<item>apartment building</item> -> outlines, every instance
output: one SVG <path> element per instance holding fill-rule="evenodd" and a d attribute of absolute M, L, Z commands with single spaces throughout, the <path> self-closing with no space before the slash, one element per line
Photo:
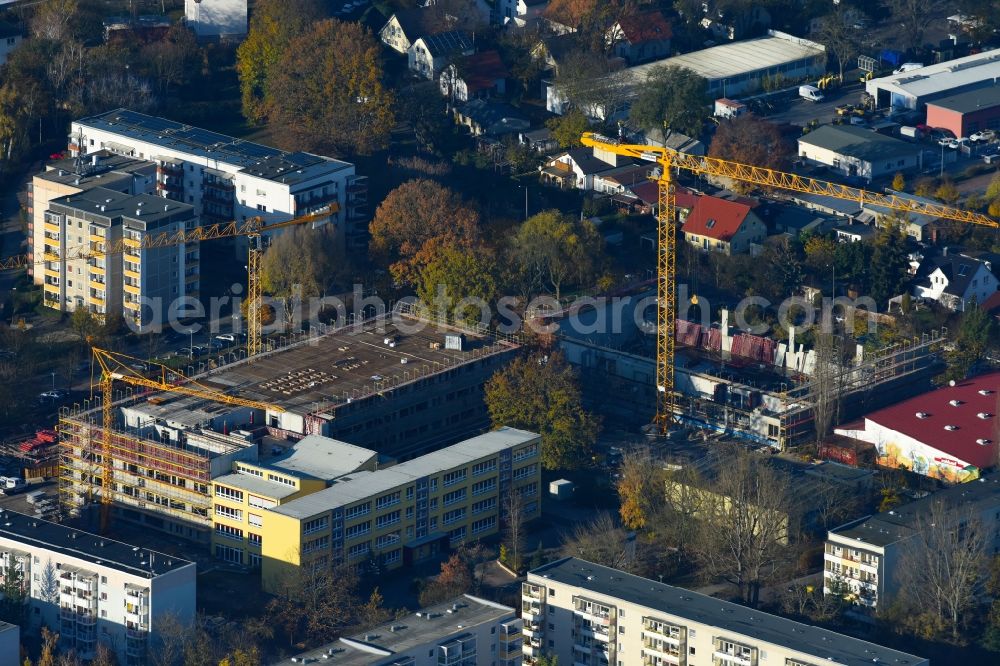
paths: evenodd
<path fill-rule="evenodd" d="M 353 249 L 367 249 L 367 179 L 355 173 L 355 166 L 351 163 L 303 152 L 289 152 L 124 109 L 118 109 L 72 122 L 68 148 L 74 156 L 103 150 L 156 163 L 156 190 L 161 196 L 191 205 L 206 224 L 260 216 L 269 224 L 318 211 L 331 204 L 337 209 L 330 219 L 336 234 Z"/>
<path fill-rule="evenodd" d="M 146 663 L 147 651 L 155 641 L 162 622 L 169 617 L 186 624 L 195 617 L 196 565 L 192 562 L 11 511 L 2 511 L 0 515 L 0 580 L 14 568 L 26 592 L 29 605 L 27 627 L 37 629 L 44 624 L 59 634 L 63 649 L 73 649 L 82 660 L 93 658 L 98 643 L 102 643 L 115 652 L 119 663 L 125 666 L 138 666 Z"/>
<path fill-rule="evenodd" d="M 531 432 L 504 427 L 380 471 L 360 471 L 337 479 L 329 488 L 279 505 L 262 513 L 261 537 L 262 577 L 265 590 L 278 589 L 283 577 L 304 564 L 346 563 L 378 571 L 392 569 L 434 556 L 464 542 L 496 536 L 504 519 L 502 505 L 508 493 L 520 494 L 524 520 L 532 520 L 540 515 L 540 436 Z M 233 534 L 233 540 L 243 539 L 243 535 Z"/>
<path fill-rule="evenodd" d="M 986 550 L 992 554 L 1000 552 L 1000 474 L 991 474 L 974 481 L 949 488 L 896 508 L 849 523 L 830 531 L 825 544 L 824 563 L 824 593 L 844 596 L 861 610 L 870 612 L 890 606 L 899 590 L 899 567 L 904 566 L 903 553 L 910 539 L 920 538 L 921 527 L 933 519 L 930 514 L 941 507 L 947 508 L 944 514 L 958 520 L 978 516 L 984 526 L 991 527 L 992 536 Z"/>
<path fill-rule="evenodd" d="M 522 662 L 522 622 L 513 608 L 466 594 L 438 604 L 423 608 L 412 614 L 392 620 L 354 636 L 342 637 L 335 642 L 276 663 L 274 666 L 283 666 L 330 661 L 347 666 L 436 666 L 443 664 L 459 666 L 520 666 Z"/>
<path fill-rule="evenodd" d="M 524 622 L 524 664 L 535 664 L 540 656 L 557 657 L 558 663 L 584 666 L 631 665 L 658 666 L 673 664 L 680 666 L 819 666 L 825 664 L 860 666 L 876 663 L 915 666 L 929 665 L 929 660 L 816 627 L 810 626 L 681 588 L 674 587 L 575 558 L 564 558 L 529 572 L 527 581 L 522 584 L 522 618 Z"/>
<path fill-rule="evenodd" d="M 32 260 L 41 260 L 42 249 L 46 243 L 44 217 L 50 201 L 57 198 L 76 194 L 97 187 L 101 187 L 133 195 L 155 192 L 156 166 L 154 162 L 116 155 L 108 151 L 100 150 L 90 154 L 85 158 L 69 158 L 49 162 L 41 173 L 35 174 L 27 188 L 28 238 L 28 253 Z M 41 285 L 44 281 L 44 271 L 29 263 L 28 272 L 33 275 L 35 284 Z"/>
<path fill-rule="evenodd" d="M 95 187 L 79 193 L 52 199 L 44 211 L 42 228 L 43 284 L 44 304 L 66 312 L 85 307 L 100 318 L 122 314 L 140 326 L 165 320 L 172 303 L 183 297 L 196 298 L 199 294 L 200 267 L 198 242 L 158 247 L 142 247 L 150 237 L 193 229 L 199 223 L 192 206 L 163 199 L 152 194 L 129 194 L 102 187 Z M 125 253 L 89 256 L 90 252 L 100 252 L 124 239 Z"/>
<path fill-rule="evenodd" d="M 239 461 L 233 463 L 233 472 L 214 478 L 212 484 L 212 552 L 218 558 L 231 563 L 260 568 L 263 520 L 262 512 L 325 488 L 337 478 L 356 471 L 372 471 L 391 465 L 392 461 L 373 451 L 318 435 L 309 435 L 291 446 L 277 456 L 261 462 Z"/>

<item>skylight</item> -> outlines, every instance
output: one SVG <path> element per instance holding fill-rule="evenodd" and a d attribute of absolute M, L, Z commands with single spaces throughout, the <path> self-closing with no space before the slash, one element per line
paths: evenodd
<path fill-rule="evenodd" d="M 709 219 L 706 223 L 706 228 L 710 229 L 714 227 L 716 223 L 716 219 Z"/>

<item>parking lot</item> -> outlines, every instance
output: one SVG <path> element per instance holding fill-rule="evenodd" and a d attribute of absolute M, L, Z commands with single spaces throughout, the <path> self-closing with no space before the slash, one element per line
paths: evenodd
<path fill-rule="evenodd" d="M 772 104 L 778 111 L 766 114 L 767 120 L 777 123 L 787 123 L 803 127 L 815 120 L 822 124 L 827 124 L 837 117 L 836 107 L 845 104 L 859 104 L 861 94 L 864 90 L 860 84 L 852 84 L 838 89 L 824 91 L 824 100 L 820 102 L 814 102 L 803 99 L 797 96 L 794 91 L 772 99 Z"/>

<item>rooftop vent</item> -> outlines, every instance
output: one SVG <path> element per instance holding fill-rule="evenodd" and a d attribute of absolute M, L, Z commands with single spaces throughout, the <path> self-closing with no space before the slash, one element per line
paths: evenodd
<path fill-rule="evenodd" d="M 983 446 L 987 446 L 991 444 L 991 440 L 989 439 L 984 438 L 980 438 L 976 440 L 976 444 Z"/>
<path fill-rule="evenodd" d="M 989 413 L 983 412 L 979 412 L 978 414 L 977 412 L 977 417 L 981 419 L 986 420 L 990 419 L 993 415 Z"/>
<path fill-rule="evenodd" d="M 988 389 L 982 389 L 978 391 L 979 394 L 985 396 L 990 395 L 994 392 L 993 391 Z"/>
<path fill-rule="evenodd" d="M 955 399 L 949 401 L 949 405 L 956 407 L 961 405 L 962 403 L 963 405 L 962 401 Z"/>
<path fill-rule="evenodd" d="M 927 419 L 929 416 L 929 414 L 925 412 L 916 412 L 915 416 L 919 419 Z"/>
<path fill-rule="evenodd" d="M 949 424 L 944 426 L 944 429 L 948 431 L 954 431 L 958 430 L 958 426 Z"/>

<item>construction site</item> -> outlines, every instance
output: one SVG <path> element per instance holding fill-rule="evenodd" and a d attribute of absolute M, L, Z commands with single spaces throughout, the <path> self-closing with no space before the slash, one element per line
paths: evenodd
<path fill-rule="evenodd" d="M 59 478 L 61 507 L 69 516 L 80 516 L 84 507 L 98 500 L 112 504 L 115 516 L 207 544 L 210 537 L 211 479 L 231 472 L 236 461 L 254 462 L 309 434 L 341 439 L 403 461 L 446 446 L 490 427 L 483 397 L 483 384 L 518 353 L 520 346 L 515 338 L 443 326 L 408 315 L 396 314 L 369 319 L 319 335 L 307 335 L 287 347 L 222 366 L 187 379 L 198 391 L 148 390 L 149 379 L 115 372 L 116 387 L 108 410 L 99 398 L 61 411 L 59 428 L 62 457 Z"/>
<path fill-rule="evenodd" d="M 730 313 L 722 309 L 720 320 L 708 325 L 677 318 L 674 370 L 675 394 L 674 419 L 682 425 L 738 438 L 781 450 L 815 440 L 817 401 L 833 404 L 841 421 L 911 396 L 928 388 L 932 377 L 943 368 L 939 354 L 943 336 L 933 335 L 871 351 L 857 345 L 848 359 L 825 368 L 817 363 L 817 350 L 796 340 L 796 329 L 792 327 L 789 340 L 780 341 L 772 337 L 745 332 L 730 324 Z M 641 294 L 613 306 L 622 310 L 622 327 L 612 336 L 578 334 L 599 319 L 611 320 L 611 316 L 592 312 L 590 321 L 579 322 L 577 314 L 560 322 L 559 343 L 569 362 L 579 368 L 585 400 L 591 408 L 599 407 L 606 419 L 628 427 L 653 421 L 658 406 L 655 385 L 655 324 L 631 310 L 645 301 Z"/>

